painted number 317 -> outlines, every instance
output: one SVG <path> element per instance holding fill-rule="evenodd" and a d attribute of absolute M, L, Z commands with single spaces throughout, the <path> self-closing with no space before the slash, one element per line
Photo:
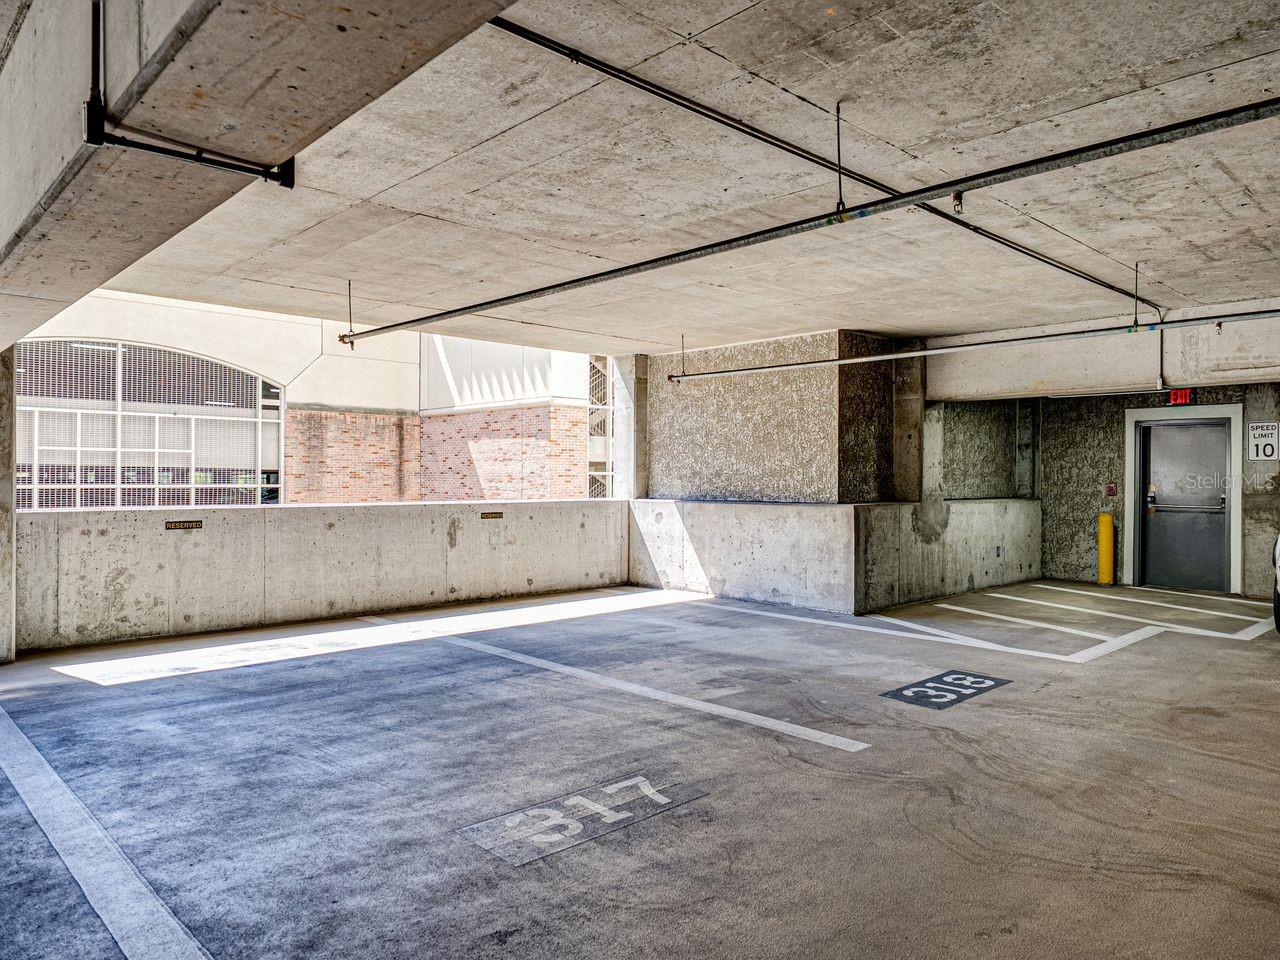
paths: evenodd
<path fill-rule="evenodd" d="M 946 674 L 938 681 L 931 681 L 901 690 L 901 695 L 907 697 L 922 697 L 934 703 L 948 703 L 995 685 L 995 680 L 961 674 Z"/>
<path fill-rule="evenodd" d="M 549 807 L 533 808 L 511 817 L 507 822 L 507 827 L 517 827 L 524 818 L 534 817 L 541 818 L 540 831 L 526 838 L 539 844 L 547 844 L 563 840 L 579 833 L 584 829 L 581 819 L 591 815 L 598 816 L 603 823 L 610 824 L 632 817 L 632 813 L 620 811 L 582 796 L 572 796 L 562 801 L 563 807 L 579 809 L 585 811 L 576 817 L 567 815 L 563 812 Z M 612 796 L 629 787 L 635 787 L 642 794 L 658 804 L 666 805 L 671 801 L 651 785 L 646 777 L 637 776 L 601 788 L 603 793 Z"/>

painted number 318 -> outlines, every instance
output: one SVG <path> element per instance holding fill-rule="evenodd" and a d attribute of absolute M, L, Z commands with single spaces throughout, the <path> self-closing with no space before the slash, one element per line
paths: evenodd
<path fill-rule="evenodd" d="M 942 682 L 932 681 L 902 690 L 901 695 L 909 697 L 923 697 L 935 703 L 945 703 L 957 700 L 963 695 L 969 695 L 994 685 L 995 681 L 990 679 L 959 674 L 947 674 L 942 677 Z"/>
<path fill-rule="evenodd" d="M 548 807 L 526 810 L 508 820 L 508 827 L 517 827 L 525 816 L 542 818 L 541 831 L 528 837 L 532 841 L 543 844 L 552 843 L 575 835 L 584 830 L 579 818 L 567 816 L 560 811 Z M 585 811 L 580 817 L 595 815 L 608 825 L 633 816 L 628 812 L 621 812 L 581 796 L 573 796 L 562 801 L 565 807 L 579 808 Z M 605 794 L 613 795 L 628 787 L 635 787 L 652 801 L 664 805 L 670 802 L 669 798 L 656 790 L 644 776 L 638 776 L 600 788 Z"/>

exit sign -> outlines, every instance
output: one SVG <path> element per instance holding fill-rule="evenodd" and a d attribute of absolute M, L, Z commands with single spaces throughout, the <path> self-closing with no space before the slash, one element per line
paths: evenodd
<path fill-rule="evenodd" d="M 1168 405 L 1175 406 L 1194 405 L 1196 401 L 1196 392 L 1195 388 L 1175 388 L 1169 390 L 1168 397 Z"/>

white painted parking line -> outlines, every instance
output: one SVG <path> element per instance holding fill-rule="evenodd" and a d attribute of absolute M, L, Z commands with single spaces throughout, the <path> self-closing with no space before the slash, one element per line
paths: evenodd
<path fill-rule="evenodd" d="M 8 715 L 0 707 L 0 767 L 118 945 L 127 960 L 211 960 L 209 955 L 164 903 L 86 807 L 56 773 Z"/>
<path fill-rule="evenodd" d="M 1118 637 L 1110 639 L 1070 655 L 1055 654 L 1021 648 L 1009 647 L 941 630 L 883 615 L 873 615 L 880 619 L 936 631 L 966 644 L 1011 653 L 1075 663 L 1088 663 L 1135 643 L 1163 632 L 1162 628 L 1154 626 L 1142 627 Z M 967 609 L 944 604 L 933 604 L 951 609 Z"/>
<path fill-rule="evenodd" d="M 1151 626 L 1137 629 L 1107 642 L 1091 647 L 1072 655 L 1067 659 L 1079 663 L 1087 663 L 1143 640 L 1147 639 L 1163 632 L 1163 628 Z"/>
<path fill-rule="evenodd" d="M 1226 618 L 1246 620 L 1252 622 L 1258 622 L 1261 618 L 1241 614 L 1237 614 L 1203 608 L 1124 596 L 1116 594 L 1105 594 L 1100 592 L 1061 587 L 1053 585 L 1037 583 L 1032 583 L 1027 586 L 1050 590 L 1071 593 L 1100 599 L 1170 608 L 1190 612 L 1206 614 Z"/>
<path fill-rule="evenodd" d="M 1206 596 L 1195 594 L 1189 594 L 1182 591 L 1144 586 L 1130 586 L 1129 589 L 1141 590 L 1196 599 L 1203 599 L 1242 604 L 1270 608 L 1273 604 L 1266 602 L 1231 596 Z"/>
<path fill-rule="evenodd" d="M 1180 633 L 1220 638 L 1232 638 L 1233 634 L 1186 626 L 1179 624 L 1113 613 L 1091 608 L 1040 600 L 996 592 L 987 592 L 987 596 L 1057 609 L 1061 609 L 1118 620 L 1159 627 Z"/>
<path fill-rule="evenodd" d="M 874 633 L 928 640 L 936 638 L 915 633 L 857 623 L 852 623 L 778 612 L 761 610 L 711 601 L 704 601 L 704 605 L 713 606 L 735 612 L 769 618 L 796 621 L 834 627 L 849 630 L 858 630 Z"/>
<path fill-rule="evenodd" d="M 1109 642 L 1117 638 L 1110 636 L 1077 629 L 987 611 L 952 604 L 936 603 L 936 607 L 967 613 L 981 617 L 1016 623 L 1088 638 L 1104 642 Z"/>
<path fill-rule="evenodd" d="M 926 637 L 916 637 L 937 642 L 949 643 L 1000 652 L 1061 661 L 1070 661 L 1073 657 L 1029 649 L 1008 646 L 908 621 L 879 614 L 872 614 L 875 618 L 927 631 L 933 635 Z"/>
<path fill-rule="evenodd" d="M 1236 638 L 1251 641 L 1261 636 L 1274 628 L 1274 623 L 1272 619 L 1267 619 L 1244 629 L 1234 635 Z"/>
<path fill-rule="evenodd" d="M 617 679 L 609 676 L 535 657 L 476 641 L 456 637 L 440 636 L 439 641 L 569 676 L 597 685 L 773 731 L 778 733 L 852 753 L 868 748 L 870 744 L 783 721 Z"/>
<path fill-rule="evenodd" d="M 913 629 L 931 631 L 927 633 L 903 631 L 871 626 L 861 622 L 853 623 L 787 614 L 717 603 L 709 604 L 741 613 L 764 617 L 805 622 L 857 632 L 864 632 L 974 647 L 988 650 L 1056 660 L 1069 660 L 1067 656 L 1001 645 L 990 641 L 937 631 L 921 625 L 880 615 L 871 615 L 876 618 L 905 625 Z"/>
<path fill-rule="evenodd" d="M 885 614 L 870 614 L 872 618 L 908 627 L 914 630 L 922 630 L 934 635 L 960 641 L 980 644 L 989 643 L 979 639 L 939 628 L 929 624 L 919 623 L 889 616 Z"/>

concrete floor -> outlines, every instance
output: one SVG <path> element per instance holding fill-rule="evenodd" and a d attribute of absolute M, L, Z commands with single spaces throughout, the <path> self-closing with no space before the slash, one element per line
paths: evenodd
<path fill-rule="evenodd" d="M 163 937 L 188 931 L 213 958 L 903 958 L 1272 958 L 1280 935 L 1280 643 L 1264 607 L 1220 598 L 1050 583 L 1023 584 L 857 619 L 656 591 L 618 590 L 28 657 L 0 671 L 0 705 L 17 725 L 0 732 L 0 759 L 27 803 L 0 777 L 0 958 L 178 957 Z M 950 670 L 1013 681 L 941 712 L 895 701 L 879 694 Z M 607 794 L 606 787 L 644 774 L 668 804 L 629 787 Z"/>

